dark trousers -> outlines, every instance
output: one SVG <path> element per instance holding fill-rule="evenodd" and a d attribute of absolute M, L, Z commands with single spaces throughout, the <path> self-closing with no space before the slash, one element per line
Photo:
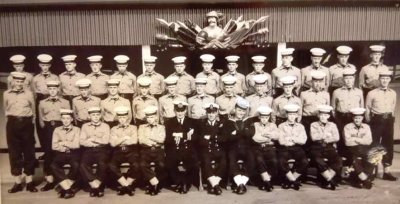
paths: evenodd
<path fill-rule="evenodd" d="M 243 175 L 248 177 L 252 175 L 252 172 L 254 168 L 254 156 L 250 150 L 250 149 L 244 147 L 238 148 L 240 147 L 236 148 L 233 148 L 228 151 L 229 173 L 229 175 L 233 177 L 237 175 Z M 245 163 L 239 165 L 238 161 L 241 160 Z"/>
<path fill-rule="evenodd" d="M 363 172 L 369 175 L 371 175 L 374 168 L 374 167 L 375 166 L 368 162 L 368 158 L 367 154 L 370 148 L 369 146 L 363 145 L 359 145 L 355 146 L 348 146 L 351 156 L 353 168 L 354 168 L 354 173 L 357 175 Z"/>
<path fill-rule="evenodd" d="M 39 123 L 39 117 L 36 117 L 36 122 L 35 124 L 36 128 L 36 132 L 38 136 L 39 140 L 39 143 L 42 148 L 43 148 L 43 146 L 44 142 L 42 141 L 40 136 L 42 135 L 42 129 Z M 39 116 L 38 108 L 40 101 L 47 98 L 48 96 L 49 95 L 39 94 L 41 93 L 36 93 L 36 116 Z"/>
<path fill-rule="evenodd" d="M 55 151 L 54 154 L 53 160 L 51 164 L 51 168 L 53 173 L 55 177 L 58 181 L 62 181 L 66 179 L 70 179 L 75 181 L 78 180 L 79 172 L 79 167 L 80 157 L 79 150 L 73 150 L 69 152 L 61 152 Z M 63 166 L 67 164 L 71 165 L 70 166 L 70 170 L 68 174 L 65 174 Z"/>
<path fill-rule="evenodd" d="M 53 154 L 52 145 L 52 141 L 53 133 L 55 128 L 62 125 L 61 121 L 45 121 L 45 123 L 44 127 L 42 131 L 42 135 L 39 136 L 43 142 L 42 145 L 42 150 L 43 150 L 45 154 L 44 161 L 44 165 L 43 169 L 44 175 L 52 175 L 52 170 L 50 166 L 52 164 Z"/>
<path fill-rule="evenodd" d="M 278 161 L 277 159 L 276 148 L 272 145 L 263 147 L 259 146 L 255 147 L 254 152 L 256 164 L 257 169 L 259 174 L 266 172 L 272 177 L 276 177 L 278 170 Z"/>
<path fill-rule="evenodd" d="M 22 174 L 22 170 L 23 168 L 26 175 L 33 175 L 35 166 L 35 147 L 34 130 L 34 126 L 32 122 L 32 117 L 18 117 L 8 116 L 8 118 L 6 126 L 7 142 L 9 154 L 9 158 L 11 169 L 11 173 L 14 177 Z"/>
<path fill-rule="evenodd" d="M 300 174 L 304 174 L 306 170 L 308 165 L 308 160 L 306 156 L 305 152 L 301 146 L 297 145 L 293 146 L 287 147 L 284 146 L 279 148 L 278 153 L 278 158 L 280 166 L 281 169 L 284 174 L 288 173 L 290 171 L 290 167 L 288 161 L 290 159 L 294 159 L 295 161 L 293 168 L 293 170 Z"/>
<path fill-rule="evenodd" d="M 374 89 L 375 88 L 366 88 L 362 87 L 362 88 L 364 99 L 365 102 L 367 95 L 370 91 Z"/>
<path fill-rule="evenodd" d="M 386 166 L 390 166 L 392 165 L 393 157 L 393 145 L 394 127 L 394 123 L 395 119 L 394 117 L 390 115 L 384 116 L 385 115 L 380 115 L 372 114 L 371 120 L 370 123 L 373 141 L 373 145 L 381 145 L 387 150 L 387 154 L 383 156 L 382 164 L 386 167 Z"/>
<path fill-rule="evenodd" d="M 63 98 L 69 101 L 70 105 L 70 107 L 73 107 L 73 103 L 72 105 L 73 98 L 77 97 L 73 95 L 63 95 Z"/>
<path fill-rule="evenodd" d="M 104 181 L 107 175 L 107 165 L 109 158 L 109 151 L 108 147 L 85 147 L 82 153 L 80 167 L 80 172 L 85 182 L 90 182 L 96 179 L 102 182 Z M 93 172 L 92 167 L 93 164 L 97 164 L 97 169 L 96 173 Z"/>
<path fill-rule="evenodd" d="M 196 173 L 198 173 L 198 163 L 197 158 L 195 152 L 192 148 L 185 149 L 181 149 L 177 150 L 174 146 L 170 149 L 167 149 L 166 154 L 166 167 L 168 171 L 171 178 L 175 184 L 189 184 L 193 183 L 194 179 L 198 177 L 196 177 Z"/>
<path fill-rule="evenodd" d="M 129 100 L 130 102 L 131 104 L 133 99 L 134 93 L 120 93 L 119 95 L 124 98 Z"/>
<path fill-rule="evenodd" d="M 336 175 L 340 175 L 342 166 L 342 160 L 340 156 L 338 154 L 335 147 L 331 144 L 325 144 L 327 145 L 319 144 L 312 144 L 310 149 L 310 153 L 313 160 L 314 161 L 319 172 L 323 172 L 329 169 L 330 168 L 336 172 Z M 327 159 L 328 161 L 327 162 L 323 159 Z"/>
<path fill-rule="evenodd" d="M 221 178 L 224 178 L 226 171 L 227 162 L 226 159 L 226 153 L 220 149 L 202 149 L 201 151 L 202 163 L 203 177 L 207 179 L 208 178 L 212 176 L 217 176 Z"/>
<path fill-rule="evenodd" d="M 114 147 L 114 149 L 109 165 L 108 165 L 111 172 L 115 179 L 120 179 L 123 175 L 121 171 L 119 166 L 123 163 L 129 163 L 129 168 L 126 175 L 130 178 L 135 179 L 139 178 L 140 177 L 139 158 L 139 151 L 137 146 L 135 145 L 129 145 L 131 146 L 121 147 Z"/>
<path fill-rule="evenodd" d="M 141 171 L 145 181 L 148 181 L 154 177 L 155 177 L 161 182 L 166 178 L 165 165 L 165 153 L 163 148 L 159 147 L 153 147 L 143 146 L 140 152 L 141 154 L 140 161 L 140 165 Z M 152 169 L 151 165 L 152 161 L 155 165 L 155 170 Z"/>
<path fill-rule="evenodd" d="M 307 136 L 307 141 L 305 147 L 307 151 L 309 150 L 311 143 L 312 139 L 311 141 L 310 128 L 310 127 L 312 123 L 317 121 L 319 120 L 317 116 L 302 116 L 301 121 L 305 129 Z"/>
<path fill-rule="evenodd" d="M 345 146 L 345 142 L 344 134 L 343 129 L 344 131 L 344 126 L 348 124 L 353 122 L 353 117 L 351 113 L 346 113 L 336 112 L 335 115 L 335 122 L 339 131 L 340 139 L 337 144 L 337 148 L 339 155 L 346 158 L 348 162 L 350 160 L 350 156 L 348 150 L 349 149 Z"/>

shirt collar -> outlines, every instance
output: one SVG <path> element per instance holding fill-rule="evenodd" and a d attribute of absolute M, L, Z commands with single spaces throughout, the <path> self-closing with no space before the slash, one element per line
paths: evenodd
<path fill-rule="evenodd" d="M 19 93 L 23 93 L 26 91 L 24 89 L 18 90 L 12 89 L 11 88 L 10 93 L 21 94 Z"/>

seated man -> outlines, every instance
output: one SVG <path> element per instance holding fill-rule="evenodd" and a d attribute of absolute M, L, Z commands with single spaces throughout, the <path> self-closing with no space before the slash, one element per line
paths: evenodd
<path fill-rule="evenodd" d="M 287 189 L 292 187 L 296 190 L 299 190 L 301 185 L 299 177 L 305 173 L 308 163 L 308 162 L 303 146 L 306 143 L 307 137 L 304 126 L 300 123 L 296 122 L 298 115 L 299 106 L 294 104 L 289 104 L 284 107 L 287 114 L 287 121 L 279 125 L 278 127 L 280 131 L 279 143 L 281 146 L 278 152 L 278 156 L 280 165 L 283 173 L 285 174 L 286 178 L 282 184 L 282 188 Z M 294 159 L 295 161 L 293 168 L 291 169 L 288 162 L 289 159 Z"/>
<path fill-rule="evenodd" d="M 143 124 L 139 126 L 138 131 L 138 139 L 141 146 L 141 151 L 140 166 L 143 176 L 144 180 L 149 182 L 150 186 L 147 186 L 146 194 L 150 194 L 152 196 L 157 195 L 160 191 L 161 187 L 160 182 L 162 182 L 165 177 L 164 166 L 165 154 L 164 150 L 165 132 L 165 126 L 158 124 L 157 115 L 158 108 L 155 106 L 149 106 L 143 111 L 145 112 L 147 124 Z M 156 167 L 154 171 L 152 168 L 150 163 L 154 163 Z"/>
<path fill-rule="evenodd" d="M 318 107 L 319 113 L 319 121 L 312 123 L 310 127 L 310 136 L 312 141 L 310 148 L 310 153 L 312 158 L 315 162 L 317 166 L 319 172 L 325 180 L 322 184 L 324 188 L 329 186 L 331 190 L 335 190 L 337 185 L 335 178 L 340 176 L 342 165 L 342 159 L 338 154 L 336 148 L 336 144 L 339 140 L 339 133 L 336 124 L 328 121 L 331 112 L 333 108 L 327 105 L 322 105 Z M 324 159 L 328 159 L 327 163 Z"/>
<path fill-rule="evenodd" d="M 79 163 L 80 157 L 79 150 L 80 128 L 72 125 L 73 119 L 73 111 L 68 109 L 60 109 L 61 118 L 62 126 L 55 128 L 52 138 L 52 150 L 54 151 L 54 155 L 53 160 L 50 166 L 55 177 L 59 181 L 59 184 L 62 188 L 60 192 L 60 198 L 68 199 L 74 197 L 75 193 L 72 189 L 73 184 L 77 181 L 79 174 Z M 65 174 L 63 167 L 66 163 L 70 165 L 70 170 L 68 174 Z"/>
<path fill-rule="evenodd" d="M 271 179 L 277 175 L 277 169 L 278 163 L 276 153 L 276 149 L 275 144 L 279 138 L 279 131 L 275 123 L 270 122 L 270 118 L 272 109 L 266 106 L 261 106 L 257 109 L 259 121 L 253 124 L 255 125 L 250 127 L 249 132 L 252 138 L 252 144 L 256 163 L 257 167 L 257 171 L 260 175 L 262 179 L 263 183 L 259 187 L 261 190 L 272 191 L 273 187 L 271 183 Z"/>
<path fill-rule="evenodd" d="M 109 168 L 112 174 L 116 179 L 120 185 L 117 191 L 117 195 L 122 195 L 127 194 L 130 196 L 134 196 L 135 187 L 134 183 L 139 176 L 139 155 L 138 146 L 137 127 L 129 124 L 128 115 L 130 109 L 124 106 L 116 107 L 115 111 L 119 124 L 111 129 L 110 138 L 110 144 L 113 148 L 113 151 L 110 163 L 109 164 Z M 121 172 L 119 166 L 123 163 L 129 163 L 129 168 L 125 177 Z"/>
<path fill-rule="evenodd" d="M 367 161 L 368 157 L 367 154 L 370 148 L 370 144 L 372 143 L 372 135 L 371 130 L 369 125 L 362 122 L 364 118 L 365 108 L 354 108 L 350 110 L 353 115 L 353 122 L 348 124 L 344 128 L 344 134 L 345 144 L 349 150 L 352 161 L 352 165 L 354 169 L 354 174 L 353 174 L 355 182 L 354 183 L 355 187 L 360 188 L 372 189 L 372 184 L 370 176 L 374 167 Z"/>

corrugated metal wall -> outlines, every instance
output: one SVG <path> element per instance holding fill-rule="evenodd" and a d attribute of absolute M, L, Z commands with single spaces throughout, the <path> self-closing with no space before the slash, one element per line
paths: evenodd
<path fill-rule="evenodd" d="M 168 21 L 189 19 L 201 25 L 204 21 L 204 15 L 212 9 L 156 9 L 81 10 L 55 11 L 30 11 L 0 12 L 0 46 L 48 46 L 63 45 L 67 46 L 74 45 L 127 45 L 156 44 L 154 37 L 156 33 L 164 33 L 156 21 L 156 17 L 162 18 Z M 273 8 L 265 7 L 263 8 L 232 8 L 220 10 L 225 13 L 227 19 L 241 15 L 246 19 L 255 19 L 264 15 L 269 15 L 270 17 L 266 24 L 271 31 L 264 39 L 270 42 L 301 42 L 324 41 L 355 41 L 400 40 L 400 9 L 393 7 L 280 7 Z"/>

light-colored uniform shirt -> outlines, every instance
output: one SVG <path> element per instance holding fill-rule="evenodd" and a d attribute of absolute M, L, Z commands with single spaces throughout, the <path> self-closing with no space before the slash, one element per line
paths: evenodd
<path fill-rule="evenodd" d="M 234 86 L 234 93 L 242 96 L 247 92 L 246 81 L 245 76 L 243 74 L 236 72 L 232 73 L 228 72 L 221 76 L 221 83 L 220 81 L 221 86 L 221 90 L 225 89 L 224 88 L 224 82 L 223 84 L 222 79 L 226 76 L 232 76 L 236 78 L 236 82 Z"/>
<path fill-rule="evenodd" d="M 135 97 L 132 102 L 132 107 L 133 117 L 144 121 L 145 117 L 144 109 L 149 106 L 157 106 L 158 108 L 158 101 L 153 96 L 147 95 L 149 96 L 144 96 L 140 95 Z"/>
<path fill-rule="evenodd" d="M 228 96 L 225 94 L 222 95 L 216 98 L 216 103 L 220 106 L 219 113 L 220 115 L 224 115 L 231 114 L 231 113 L 234 109 L 236 104 L 237 98 L 240 96 L 236 95 Z"/>
<path fill-rule="evenodd" d="M 111 130 L 110 139 L 110 145 L 113 147 L 120 146 L 124 146 L 129 145 L 138 144 L 138 138 L 137 131 L 137 127 L 133 125 L 116 125 L 118 126 L 114 126 Z"/>
<path fill-rule="evenodd" d="M 204 104 L 209 103 L 213 103 L 215 102 L 215 98 L 212 96 L 205 94 L 203 95 L 197 95 L 193 96 L 188 99 L 188 115 L 190 118 L 197 119 L 202 119 L 206 117 L 206 111 L 203 106 Z"/>
<path fill-rule="evenodd" d="M 136 89 L 136 76 L 130 72 L 128 71 L 127 71 L 124 73 L 117 72 L 110 76 L 112 77 L 109 78 L 114 79 L 120 79 L 120 82 L 118 90 L 120 94 L 131 94 L 135 93 Z"/>
<path fill-rule="evenodd" d="M 138 139 L 140 144 L 147 146 L 164 146 L 165 136 L 166 138 L 165 126 L 157 124 L 153 126 L 149 124 L 144 124 L 139 126 L 138 131 Z"/>
<path fill-rule="evenodd" d="M 54 98 L 48 97 L 48 98 L 41 100 L 39 103 L 38 111 L 39 115 L 39 120 L 44 121 L 60 121 L 61 119 L 60 109 L 71 109 L 69 101 L 59 97 Z"/>
<path fill-rule="evenodd" d="M 20 72 L 26 75 L 26 77 L 24 81 L 24 88 L 30 90 L 28 91 L 32 91 L 32 87 L 33 75 L 30 73 L 23 71 L 24 72 Z M 13 78 L 10 73 L 10 75 L 7 78 L 7 88 L 10 89 L 12 88 L 12 82 Z"/>
<path fill-rule="evenodd" d="M 72 107 L 74 114 L 74 118 L 79 121 L 85 121 L 91 119 L 89 118 L 88 109 L 91 107 L 100 107 L 100 103 L 101 99 L 97 97 L 93 96 L 89 96 L 89 97 L 85 99 L 81 96 L 78 96 L 74 98 L 72 102 Z"/>
<path fill-rule="evenodd" d="M 345 69 L 349 69 L 353 70 L 357 68 L 352 64 L 349 64 L 349 63 L 344 66 L 338 63 L 336 64 L 335 64 L 330 67 L 329 66 L 330 78 L 330 85 L 333 87 L 338 88 L 344 86 L 343 75 L 343 73 Z"/>
<path fill-rule="evenodd" d="M 61 126 L 56 128 L 55 129 L 52 136 L 52 149 L 59 152 L 65 152 L 69 150 L 76 149 L 80 148 L 79 140 L 80 142 L 80 128 L 74 126 L 68 127 Z"/>
<path fill-rule="evenodd" d="M 266 76 L 266 83 L 264 86 L 264 92 L 266 93 L 270 91 L 272 87 L 272 78 L 270 74 L 266 72 L 257 73 L 254 71 L 250 73 L 246 76 L 246 78 L 247 92 L 247 94 L 252 94 L 256 92 L 254 87 L 255 85 L 255 81 L 254 83 L 253 77 L 256 75 L 262 75 Z"/>
<path fill-rule="evenodd" d="M 72 96 L 76 96 L 80 95 L 79 87 L 75 86 L 77 80 L 85 78 L 85 74 L 77 72 L 76 72 L 73 74 L 71 74 L 65 71 L 59 75 L 59 77 L 61 84 L 62 95 Z"/>
<path fill-rule="evenodd" d="M 375 65 L 370 63 L 362 68 L 359 75 L 359 87 L 362 88 L 370 88 L 368 89 L 378 88 L 380 85 L 379 78 L 379 74 L 380 72 L 389 70 L 389 69 L 386 65 L 382 64 Z"/>
<path fill-rule="evenodd" d="M 317 116 L 318 114 L 318 106 L 321 105 L 329 105 L 330 103 L 330 97 L 328 92 L 326 91 L 319 91 L 317 92 L 311 89 L 309 89 L 309 90 L 301 92 L 300 97 L 300 98 L 302 102 L 303 112 L 302 110 L 303 116 Z"/>
<path fill-rule="evenodd" d="M 38 93 L 46 95 L 48 94 L 47 82 L 52 81 L 59 81 L 59 80 L 58 76 L 49 72 L 50 73 L 46 74 L 40 73 L 33 77 L 33 82 L 32 80 L 33 85 L 33 89 L 35 93 Z"/>
<path fill-rule="evenodd" d="M 205 92 L 206 94 L 215 95 L 219 94 L 221 91 L 220 78 L 219 74 L 213 71 L 210 73 L 206 73 L 203 71 L 196 75 L 196 78 L 206 78 L 207 80 L 207 82 L 205 86 Z"/>
<path fill-rule="evenodd" d="M 108 124 L 101 122 L 98 124 L 93 124 L 92 122 L 88 122 L 88 123 L 83 124 L 80 134 L 80 145 L 86 147 L 96 147 L 100 145 L 105 145 L 109 144 L 110 132 L 110 128 Z"/>
<path fill-rule="evenodd" d="M 348 146 L 366 145 L 370 145 L 372 142 L 372 135 L 371 131 L 370 126 L 364 123 L 362 123 L 360 127 L 358 127 L 353 123 L 349 123 L 344 127 L 345 145 Z"/>
<path fill-rule="evenodd" d="M 252 138 L 254 142 L 264 145 L 273 145 L 275 140 L 278 140 L 280 132 L 275 123 L 268 123 L 264 125 L 260 122 L 255 122 L 257 123 L 254 123 L 255 132 Z"/>
<path fill-rule="evenodd" d="M 174 100 L 187 102 L 187 100 L 185 96 L 178 94 L 172 95 L 168 94 L 159 98 L 159 108 L 160 118 L 161 122 L 163 122 L 163 118 L 170 118 L 175 117 L 174 105 L 173 102 Z"/>
<path fill-rule="evenodd" d="M 91 93 L 94 95 L 98 95 L 107 94 L 108 92 L 107 81 L 109 80 L 110 76 L 101 72 L 97 73 L 93 73 L 93 72 L 86 76 L 86 78 L 91 80 L 92 81 L 91 88 Z"/>
<path fill-rule="evenodd" d="M 272 71 L 272 87 L 275 88 L 281 88 L 282 86 L 281 81 L 280 83 L 280 78 L 286 76 L 293 76 L 297 77 L 297 81 L 296 79 L 294 86 L 297 87 L 299 87 L 301 83 L 301 73 L 300 69 L 294 66 L 289 67 L 287 68 L 283 66 L 279 66 L 281 67 L 274 68 Z"/>
<path fill-rule="evenodd" d="M 342 87 L 335 90 L 332 95 L 331 106 L 333 107 L 333 111 L 336 112 L 345 113 L 349 113 L 352 108 L 360 107 L 364 107 L 364 99 L 362 90 L 357 88 L 351 88 L 349 89 L 345 87 Z"/>
<path fill-rule="evenodd" d="M 8 90 L 3 93 L 3 100 L 5 115 L 8 116 L 24 117 L 28 117 L 32 116 L 35 117 L 35 101 L 32 92 L 27 89 L 21 90 L 22 91 L 18 91 L 11 89 Z"/>
<path fill-rule="evenodd" d="M 104 121 L 108 122 L 117 121 L 116 115 L 114 111 L 116 107 L 123 106 L 128 108 L 129 110 L 128 114 L 129 122 L 130 122 L 132 118 L 131 105 L 129 101 L 129 100 L 119 96 L 113 97 L 110 96 L 100 102 L 100 105 L 102 113 L 102 117 Z"/>
<path fill-rule="evenodd" d="M 146 77 L 150 77 L 150 78 L 152 82 L 151 82 L 149 90 L 150 94 L 155 95 L 160 95 L 164 93 L 165 89 L 164 78 L 165 80 L 164 76 L 156 72 L 149 73 L 145 72 L 145 73 L 138 76 L 138 80 L 141 78 Z"/>
<path fill-rule="evenodd" d="M 328 123 L 324 124 L 319 121 L 315 122 L 313 122 L 310 127 L 310 134 L 312 141 L 323 141 L 326 143 L 335 143 L 339 141 L 339 132 L 337 127 L 335 123 L 331 122 L 326 122 Z"/>
<path fill-rule="evenodd" d="M 272 103 L 273 99 L 272 97 L 267 95 L 265 93 L 261 95 L 257 94 L 254 94 L 246 97 L 246 99 L 249 103 L 250 104 L 249 113 L 249 117 L 257 116 L 257 108 L 260 106 L 265 106 L 272 107 Z"/>
<path fill-rule="evenodd" d="M 272 105 L 273 113 L 271 114 L 272 116 L 272 120 L 275 121 L 276 116 L 283 118 L 287 118 L 285 109 L 284 108 L 285 105 L 290 104 L 295 104 L 301 107 L 302 107 L 302 103 L 300 98 L 296 96 L 292 95 L 290 96 L 286 96 L 283 94 L 273 100 Z M 299 110 L 298 115 L 301 116 L 302 114 L 302 108 L 299 108 Z"/>
<path fill-rule="evenodd" d="M 324 66 L 321 65 L 320 67 L 316 68 L 312 65 L 310 65 L 301 69 L 302 80 L 301 85 L 307 88 L 311 88 L 312 81 L 311 72 L 312 70 L 316 70 L 324 72 L 326 75 L 324 79 L 324 83 L 325 85 L 324 89 L 327 90 L 330 85 L 330 73 L 328 68 Z"/>
<path fill-rule="evenodd" d="M 178 77 L 178 79 L 176 87 L 177 93 L 186 96 L 191 95 L 191 94 L 195 89 L 195 82 L 194 77 L 189 74 L 185 72 L 179 75 L 176 72 L 172 74 L 168 77 Z"/>
<path fill-rule="evenodd" d="M 395 111 L 396 101 L 396 92 L 388 87 L 385 91 L 383 88 L 376 88 L 368 93 L 365 104 L 366 104 L 366 111 L 367 117 L 368 117 L 370 113 L 379 114 L 391 113 L 394 115 Z"/>
<path fill-rule="evenodd" d="M 285 146 L 304 145 L 307 141 L 307 137 L 304 126 L 302 124 L 298 123 L 297 122 L 291 125 L 286 121 L 286 122 L 280 124 L 278 127 L 280 131 L 279 144 L 283 146 Z"/>

